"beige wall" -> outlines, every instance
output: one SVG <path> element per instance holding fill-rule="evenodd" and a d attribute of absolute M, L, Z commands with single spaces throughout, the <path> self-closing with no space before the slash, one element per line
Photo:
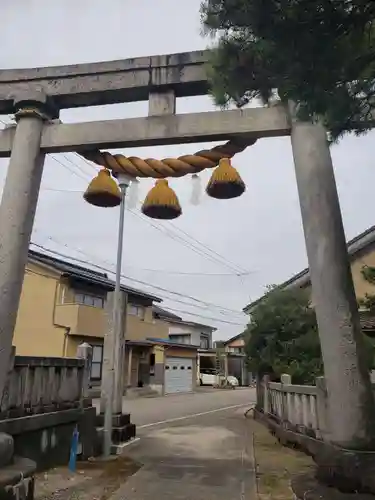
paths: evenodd
<path fill-rule="evenodd" d="M 59 324 L 63 324 L 70 328 L 70 335 L 76 335 L 84 337 L 104 337 L 106 326 L 106 319 L 104 310 L 96 307 L 78 304 L 57 304 L 56 307 L 55 321 Z"/>
<path fill-rule="evenodd" d="M 103 345 L 104 339 L 100 337 L 93 337 L 73 336 L 69 335 L 67 339 L 65 353 L 65 357 L 76 357 L 78 346 L 84 342 L 86 342 L 92 345 Z"/>
<path fill-rule="evenodd" d="M 167 339 L 169 331 L 169 325 L 167 322 L 157 319 L 153 320 L 151 307 L 147 307 L 145 313 L 145 317 L 144 319 L 128 314 L 127 320 L 127 324 L 126 335 L 127 340 L 144 340 L 149 337 L 156 338 L 163 338 Z"/>
<path fill-rule="evenodd" d="M 53 356 L 75 356 L 77 346 L 84 340 L 93 342 L 104 338 L 106 327 L 106 315 L 104 309 L 74 303 L 74 292 L 62 278 L 60 282 L 60 273 L 43 265 L 28 263 L 25 275 L 22 291 L 14 338 L 17 354 L 26 355 Z M 158 319 L 153 319 L 152 308 L 146 306 L 144 319 L 128 314 L 126 338 L 130 340 L 143 340 L 148 337 L 161 338 L 168 338 L 169 324 L 165 321 Z M 98 295 L 104 294 L 99 289 Z"/>
<path fill-rule="evenodd" d="M 66 328 L 54 324 L 54 319 L 56 298 L 59 292 L 59 274 L 51 270 L 32 264 L 28 264 L 25 275 L 13 342 L 16 347 L 16 353 L 22 355 L 47 356 L 63 356 L 63 351 Z"/>
<path fill-rule="evenodd" d="M 226 347 L 244 347 L 245 343 L 243 338 L 237 338 L 239 339 L 234 340 L 226 345 Z"/>
<path fill-rule="evenodd" d="M 166 357 L 173 357 L 188 358 L 192 358 L 196 359 L 197 357 L 197 351 L 189 349 L 177 348 L 171 348 L 167 347 L 169 348 L 165 348 L 164 352 Z"/>
<path fill-rule="evenodd" d="M 357 299 L 361 299 L 365 297 L 366 294 L 375 294 L 375 286 L 366 281 L 363 277 L 361 271 L 364 266 L 368 266 L 375 267 L 375 248 L 368 248 L 367 252 L 363 251 L 355 256 L 351 263 L 351 268 L 354 286 Z M 309 285 L 305 288 L 311 292 L 311 285 Z"/>

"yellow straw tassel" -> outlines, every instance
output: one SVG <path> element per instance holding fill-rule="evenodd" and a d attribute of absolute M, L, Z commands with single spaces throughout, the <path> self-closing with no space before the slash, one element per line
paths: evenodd
<path fill-rule="evenodd" d="M 86 191 L 83 196 L 86 201 L 94 206 L 103 207 L 114 207 L 120 205 L 121 201 L 121 193 L 115 180 L 111 176 L 110 170 L 102 169 L 94 179 L 90 183 Z"/>
<path fill-rule="evenodd" d="M 166 179 L 158 179 L 156 182 L 154 187 L 150 190 L 145 199 L 142 208 L 142 213 L 151 218 L 163 220 L 167 220 L 174 219 L 180 216 L 182 212 L 178 199 L 172 188 L 170 188 Z"/>
<path fill-rule="evenodd" d="M 219 165 L 214 171 L 206 188 L 207 195 L 217 199 L 230 199 L 242 195 L 246 188 L 244 183 L 237 170 L 232 166 L 229 158 L 224 158 L 220 160 Z"/>

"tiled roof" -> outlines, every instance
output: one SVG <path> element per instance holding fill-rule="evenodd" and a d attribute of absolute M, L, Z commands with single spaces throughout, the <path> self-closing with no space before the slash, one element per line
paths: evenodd
<path fill-rule="evenodd" d="M 152 309 L 155 314 L 159 316 L 164 318 L 173 320 L 180 321 L 182 320 L 182 318 L 156 305 L 153 305 Z"/>
<path fill-rule="evenodd" d="M 49 255 L 34 251 L 35 250 L 29 250 L 29 260 L 46 265 L 58 270 L 67 276 L 80 279 L 103 287 L 108 290 L 113 290 L 115 285 L 114 281 L 110 279 L 106 273 L 99 272 L 76 264 L 58 259 Z M 121 289 L 129 294 L 150 299 L 156 302 L 163 302 L 160 298 L 125 285 L 121 285 Z"/>
<path fill-rule="evenodd" d="M 347 243 L 347 247 L 349 256 L 352 259 L 357 253 L 375 242 L 375 226 L 372 226 L 365 231 L 361 233 L 355 237 Z M 288 280 L 283 283 L 278 287 L 281 289 L 288 288 L 294 286 L 302 287 L 307 286 L 310 282 L 310 277 L 309 268 L 305 268 L 305 269 L 301 271 Z M 243 311 L 246 313 L 250 313 L 250 310 L 255 306 L 263 299 L 264 295 L 244 307 Z"/>

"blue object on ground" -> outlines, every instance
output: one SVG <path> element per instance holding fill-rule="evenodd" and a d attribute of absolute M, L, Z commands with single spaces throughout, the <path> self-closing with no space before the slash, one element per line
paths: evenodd
<path fill-rule="evenodd" d="M 72 436 L 70 453 L 69 464 L 69 469 L 70 471 L 75 472 L 76 470 L 77 454 L 79 438 L 79 433 L 77 425 L 74 429 Z"/>

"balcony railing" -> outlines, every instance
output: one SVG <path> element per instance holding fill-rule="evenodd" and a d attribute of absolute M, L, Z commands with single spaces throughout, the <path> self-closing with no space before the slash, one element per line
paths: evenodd
<path fill-rule="evenodd" d="M 78 304 L 61 304 L 56 306 L 55 317 L 55 323 L 70 328 L 70 334 L 75 335 L 93 337 L 104 337 L 106 326 L 106 317 L 104 309 Z"/>

